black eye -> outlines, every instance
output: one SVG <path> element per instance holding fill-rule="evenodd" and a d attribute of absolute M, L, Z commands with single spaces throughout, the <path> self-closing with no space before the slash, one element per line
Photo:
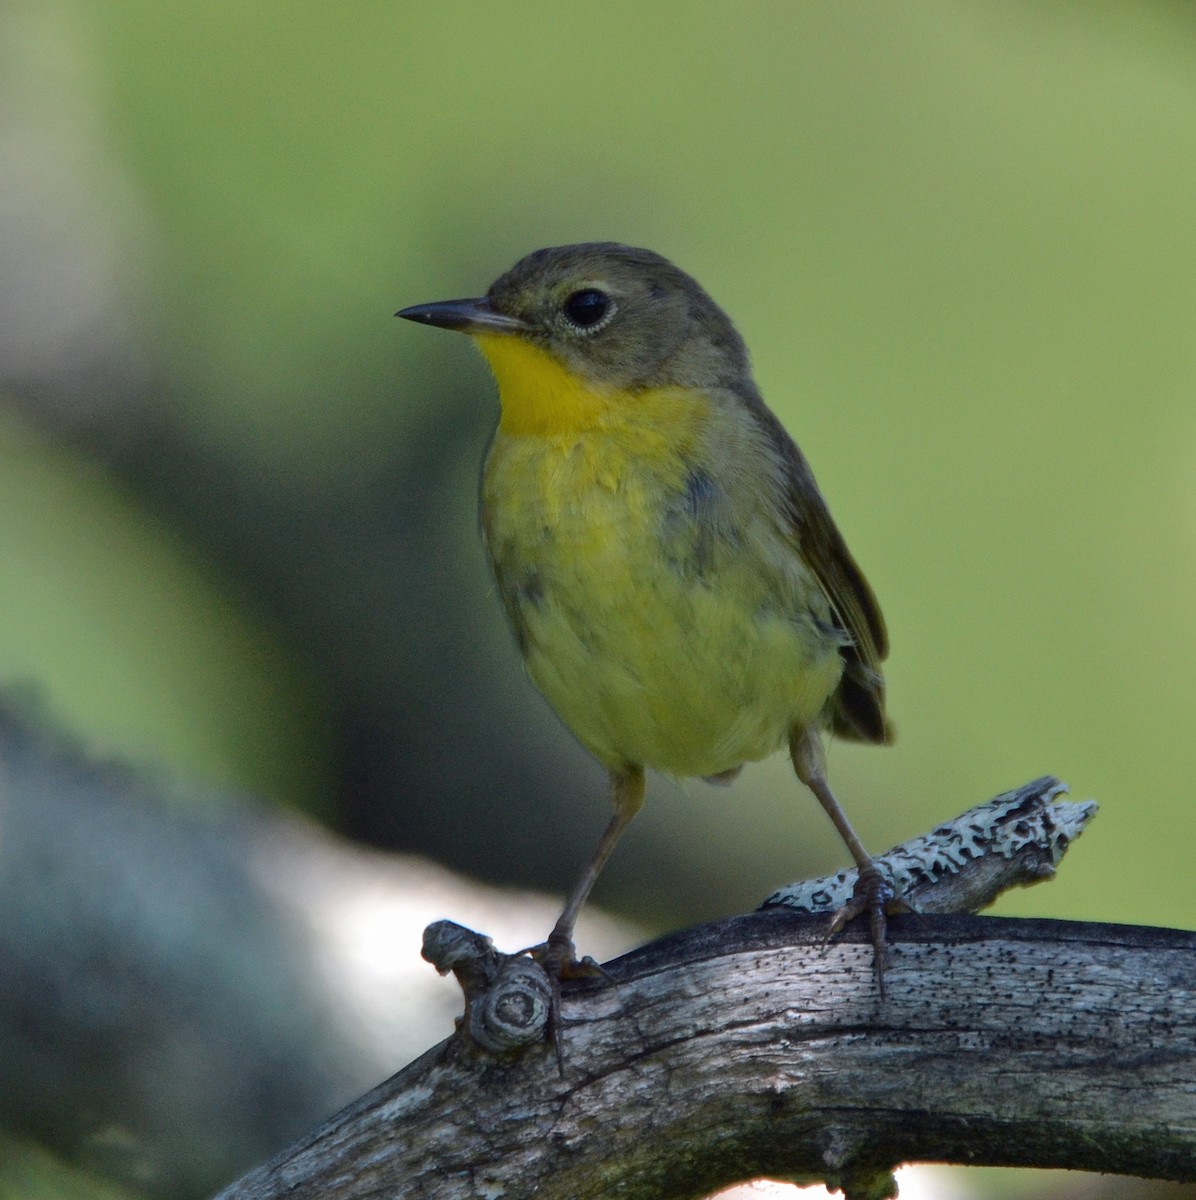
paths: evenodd
<path fill-rule="evenodd" d="M 613 312 L 614 305 L 610 298 L 603 292 L 597 289 L 587 288 L 575 292 L 568 297 L 563 306 L 563 312 L 568 322 L 580 331 L 591 331 L 604 322 Z"/>

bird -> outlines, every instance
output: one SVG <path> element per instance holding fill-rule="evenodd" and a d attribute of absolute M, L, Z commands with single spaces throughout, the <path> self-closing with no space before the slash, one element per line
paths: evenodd
<path fill-rule="evenodd" d="M 883 997 L 887 915 L 900 902 L 861 842 L 828 783 L 823 735 L 879 745 L 893 741 L 882 670 L 889 642 L 879 603 L 835 524 L 804 455 L 753 382 L 747 347 L 732 321 L 695 279 L 657 253 L 611 241 L 536 249 L 504 272 L 481 297 L 413 305 L 396 316 L 472 336 L 497 380 L 500 416 L 482 471 L 480 525 L 503 606 L 528 673 L 567 727 L 608 772 L 612 816 L 539 954 L 558 979 L 581 970 L 573 942 L 574 925 L 604 865 L 645 800 L 645 770 L 729 784 L 744 765 L 787 748 L 796 774 L 829 816 L 859 869 L 855 894 L 833 919 L 832 933 L 861 913 L 869 917 L 877 984 Z"/>

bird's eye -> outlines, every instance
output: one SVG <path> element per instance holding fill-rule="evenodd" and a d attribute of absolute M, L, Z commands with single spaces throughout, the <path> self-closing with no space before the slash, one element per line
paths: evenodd
<path fill-rule="evenodd" d="M 593 332 L 607 321 L 614 311 L 614 303 L 604 292 L 593 288 L 585 288 L 572 293 L 565 301 L 563 311 L 566 321 L 579 332 Z"/>

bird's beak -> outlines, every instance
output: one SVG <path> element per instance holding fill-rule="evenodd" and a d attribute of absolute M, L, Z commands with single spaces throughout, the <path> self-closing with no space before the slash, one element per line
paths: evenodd
<path fill-rule="evenodd" d="M 487 297 L 427 303 L 402 309 L 394 315 L 402 318 L 446 329 L 474 334 L 514 334 L 528 330 L 529 326 L 517 318 L 496 312 Z"/>

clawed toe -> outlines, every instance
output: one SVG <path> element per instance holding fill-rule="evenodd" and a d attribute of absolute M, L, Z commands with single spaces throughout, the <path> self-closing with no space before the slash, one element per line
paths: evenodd
<path fill-rule="evenodd" d="M 564 1049 L 561 1013 L 561 982 L 570 980 L 598 978 L 613 983 L 612 978 L 596 960 L 589 956 L 578 959 L 572 937 L 554 930 L 544 943 L 528 948 L 525 952 L 543 968 L 551 983 L 548 1029 L 553 1045 L 560 1075 L 564 1077 Z"/>
<path fill-rule="evenodd" d="M 873 863 L 861 868 L 851 899 L 832 916 L 827 936 L 828 941 L 837 935 L 849 921 L 866 914 L 869 919 L 874 956 L 874 970 L 878 991 L 882 1000 L 885 995 L 884 974 L 887 963 L 887 915 L 903 907 L 895 888 Z"/>
<path fill-rule="evenodd" d="M 597 961 L 588 955 L 578 959 L 573 941 L 554 934 L 545 942 L 527 949 L 525 953 L 542 966 L 549 977 L 558 983 L 563 981 L 590 978 L 599 978 L 610 981 L 611 977 Z"/>

